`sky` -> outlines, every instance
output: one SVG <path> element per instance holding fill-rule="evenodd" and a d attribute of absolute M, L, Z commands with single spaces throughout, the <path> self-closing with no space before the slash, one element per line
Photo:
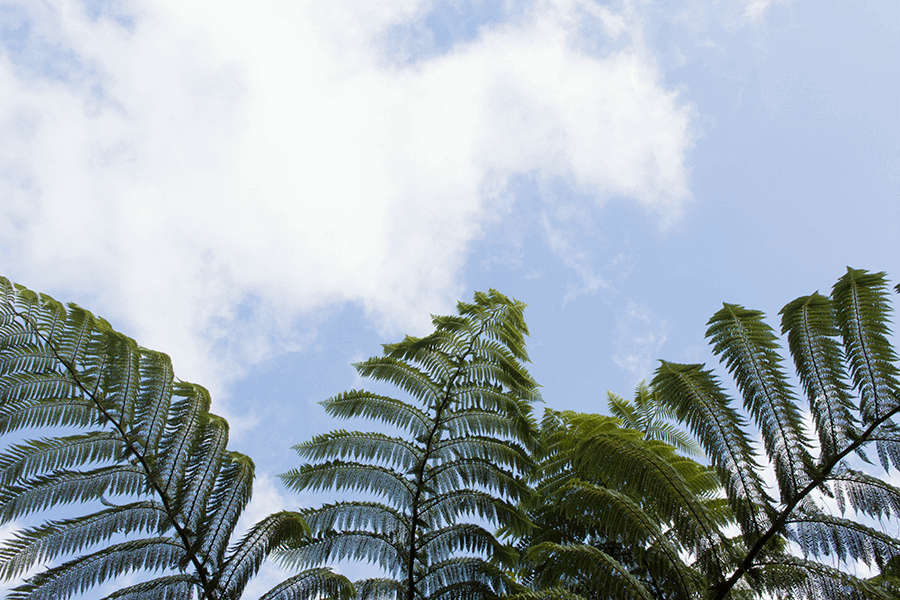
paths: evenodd
<path fill-rule="evenodd" d="M 213 409 L 231 423 L 231 446 L 256 460 L 258 480 L 250 517 L 316 502 L 281 488 L 276 476 L 300 463 L 289 447 L 344 424 L 330 420 L 317 402 L 363 384 L 350 364 L 380 353 L 380 344 L 430 332 L 430 314 L 452 314 L 456 302 L 491 287 L 528 304 L 530 371 L 541 385 L 546 407 L 604 413 L 607 390 L 629 397 L 639 380 L 652 377 L 658 359 L 715 364 L 704 339 L 705 322 L 726 301 L 765 311 L 776 328 L 779 308 L 800 295 L 828 291 L 848 266 L 886 272 L 894 285 L 900 280 L 900 117 L 900 4 L 892 1 L 768 0 L 599 1 L 595 0 L 260 0 L 256 2 L 148 0 L 0 0 L 0 275 L 93 311 L 145 346 L 171 354 L 178 378 L 204 384 L 213 394 Z M 260 592 L 277 571 L 269 566 L 257 586 Z"/>

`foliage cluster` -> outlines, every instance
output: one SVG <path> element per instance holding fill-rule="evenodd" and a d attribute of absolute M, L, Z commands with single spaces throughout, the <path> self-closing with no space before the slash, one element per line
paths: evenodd
<path fill-rule="evenodd" d="M 227 449 L 228 425 L 209 411 L 209 396 L 202 387 L 176 380 L 167 356 L 143 348 L 89 313 L 0 280 L 0 436 L 45 431 L 45 437 L 12 442 L 0 451 L 0 524 L 67 505 L 78 505 L 76 516 L 22 529 L 0 546 L 0 577 L 10 580 L 50 561 L 54 565 L 26 579 L 9 598 L 65 598 L 136 570 L 149 574 L 143 582 L 121 588 L 106 598 L 237 599 L 267 555 L 300 572 L 263 595 L 264 600 L 325 597 L 397 600 L 608 598 L 714 599 L 755 597 L 896 598 L 900 541 L 888 532 L 900 508 L 900 490 L 869 468 L 873 456 L 884 471 L 900 467 L 898 355 L 889 343 L 890 305 L 885 274 L 849 269 L 827 296 L 815 292 L 783 307 L 780 333 L 765 323 L 763 313 L 728 303 L 710 320 L 707 334 L 740 394 L 740 408 L 717 376 L 703 366 L 662 362 L 651 383 L 638 386 L 633 403 L 609 394 L 610 417 L 546 409 L 540 423 L 531 415 L 539 386 L 526 371 L 524 305 L 492 290 L 458 306 L 457 315 L 435 317 L 433 334 L 385 345 L 383 355 L 355 365 L 362 376 L 396 386 L 398 397 L 354 389 L 322 402 L 335 418 L 364 418 L 378 422 L 380 431 L 331 431 L 294 447 L 304 463 L 281 477 L 290 489 L 344 493 L 336 503 L 268 516 L 237 540 L 233 529 L 250 496 L 254 468 L 249 458 Z M 351 583 L 327 568 L 342 559 L 374 563 L 384 575 Z M 778 336 L 785 337 L 800 388 L 791 384 Z M 870 580 L 853 574 L 857 564 L 882 573 Z M 764 464 L 772 465 L 774 490 L 761 477 Z M 704 452 L 708 467 L 684 456 Z M 670 422 L 683 423 L 694 439 Z"/>

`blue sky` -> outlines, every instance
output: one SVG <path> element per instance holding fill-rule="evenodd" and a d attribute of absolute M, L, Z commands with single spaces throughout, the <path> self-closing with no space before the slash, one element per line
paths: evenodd
<path fill-rule="evenodd" d="M 900 117 L 900 4 L 887 1 L 724 0 L 671 2 L 366 0 L 226 2 L 4 0 L 0 7 L 0 272 L 12 280 L 98 312 L 142 344 L 172 354 L 178 376 L 210 387 L 216 410 L 232 423 L 232 445 L 255 458 L 261 479 L 253 509 L 258 515 L 305 502 L 281 489 L 273 477 L 296 464 L 289 446 L 342 424 L 329 421 L 316 402 L 360 384 L 349 363 L 379 353 L 381 343 L 428 331 L 429 313 L 450 313 L 456 300 L 492 286 L 529 304 L 531 370 L 549 407 L 603 412 L 607 389 L 626 396 L 660 359 L 708 362 L 704 323 L 727 300 L 773 314 L 798 295 L 827 290 L 848 266 L 887 271 L 895 284 L 900 276 Z"/>

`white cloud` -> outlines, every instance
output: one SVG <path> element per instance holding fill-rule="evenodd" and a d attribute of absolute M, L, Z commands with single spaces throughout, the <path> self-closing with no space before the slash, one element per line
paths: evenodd
<path fill-rule="evenodd" d="M 676 218 L 688 194 L 684 160 L 691 143 L 690 109 L 663 83 L 650 51 L 640 43 L 641 22 L 627 7 L 618 13 L 584 1 L 536 1 L 514 11 L 470 41 L 402 63 L 393 30 L 411 24 L 421 28 L 431 2 L 409 0 L 376 3 L 354 0 L 241 3 L 136 1 L 126 5 L 125 26 L 107 16 L 91 19 L 76 0 L 55 0 L 19 8 L 30 29 L 23 50 L 0 51 L 0 257 L 6 274 L 40 290 L 69 290 L 146 345 L 171 352 L 180 376 L 207 383 L 216 395 L 221 383 L 295 335 L 290 325 L 304 313 L 336 302 L 359 302 L 385 330 L 427 328 L 429 314 L 448 309 L 462 292 L 460 277 L 470 243 L 510 205 L 503 188 L 510 176 L 523 173 L 540 180 L 563 179 L 593 198 L 630 197 L 667 219 Z"/>

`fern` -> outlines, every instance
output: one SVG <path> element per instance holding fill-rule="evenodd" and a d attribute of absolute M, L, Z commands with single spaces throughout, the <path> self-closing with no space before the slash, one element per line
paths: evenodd
<path fill-rule="evenodd" d="M 168 356 L 141 347 L 90 313 L 74 305 L 66 306 L 0 278 L 0 434 L 62 428 L 78 430 L 76 434 L 28 439 L 0 451 L 0 524 L 67 504 L 82 504 L 81 515 L 22 529 L 0 545 L 0 579 L 12 580 L 38 565 L 66 560 L 31 577 L 8 594 L 10 599 L 33 600 L 66 598 L 136 570 L 151 574 L 152 579 L 114 592 L 106 598 L 183 599 L 197 595 L 205 600 L 237 599 L 268 553 L 288 543 L 296 543 L 310 532 L 298 513 L 277 513 L 259 523 L 229 548 L 237 520 L 250 498 L 254 467 L 248 457 L 227 450 L 228 424 L 209 412 L 210 396 L 201 386 L 175 380 Z M 274 589 L 269 598 L 308 598 L 329 590 L 347 596 L 347 581 L 326 571 L 311 571 Z"/>
<path fill-rule="evenodd" d="M 399 435 L 335 430 L 294 447 L 300 456 L 309 462 L 281 476 L 286 486 L 297 491 L 349 491 L 364 496 L 361 500 L 330 504 L 301 512 L 311 528 L 313 537 L 279 553 L 288 566 L 316 567 L 334 560 L 355 560 L 379 565 L 385 576 L 355 582 L 359 598 L 414 600 L 446 598 L 490 598 L 518 589 L 506 570 L 516 562 L 516 553 L 482 525 L 500 525 L 513 535 L 528 529 L 528 520 L 514 503 L 530 494 L 524 479 L 533 467 L 529 452 L 537 433 L 530 406 L 538 399 L 537 386 L 521 363 L 526 360 L 524 305 L 494 291 L 476 294 L 474 302 L 458 304 L 458 316 L 434 317 L 435 332 L 423 338 L 406 337 L 401 343 L 384 345 L 384 355 L 354 365 L 361 376 L 390 383 L 407 396 L 402 400 L 361 390 L 346 392 L 323 402 L 327 414 L 341 418 L 365 417 L 400 431 Z M 464 522 L 475 517 L 480 523 Z"/>
<path fill-rule="evenodd" d="M 523 555 L 522 575 L 532 591 L 550 594 L 572 594 L 586 598 L 692 598 L 703 592 L 707 580 L 683 557 L 710 552 L 710 540 L 723 541 L 719 530 L 730 521 L 730 513 L 721 513 L 712 497 L 719 485 L 711 472 L 694 461 L 677 455 L 669 444 L 647 439 L 641 431 L 620 428 L 618 418 L 548 410 L 542 423 L 539 469 L 535 477 L 538 493 L 525 505 L 536 526 L 521 543 Z M 713 550 L 710 561 L 721 567 L 725 550 Z"/>
<path fill-rule="evenodd" d="M 732 546 L 737 559 L 727 577 L 710 581 L 713 599 L 723 599 L 742 587 L 761 594 L 794 595 L 822 598 L 885 597 L 884 589 L 821 562 L 822 558 L 836 559 L 841 566 L 860 562 L 883 569 L 900 555 L 900 541 L 884 529 L 885 520 L 895 516 L 900 505 L 900 492 L 887 482 L 852 469 L 847 460 L 855 454 L 867 460 L 867 451 L 874 448 L 885 471 L 900 466 L 900 429 L 894 419 L 900 410 L 897 355 L 888 341 L 890 306 L 884 274 L 848 269 L 827 297 L 817 293 L 794 300 L 782 309 L 782 327 L 814 424 L 810 431 L 801 419 L 801 404 L 787 378 L 777 337 L 760 312 L 727 303 L 710 321 L 707 334 L 719 356 L 733 376 L 746 410 L 762 438 L 766 458 L 774 466 L 780 501 L 769 498 L 759 477 L 759 459 L 750 441 L 755 434 L 711 372 L 698 365 L 680 365 L 663 361 L 652 384 L 663 402 L 693 431 L 717 470 L 742 533 L 741 541 Z M 819 506 L 821 495 L 834 497 L 843 516 L 831 516 Z M 791 539 L 803 553 L 803 558 L 795 557 L 779 539 Z M 876 518 L 878 526 L 864 525 L 858 517 Z M 810 439 L 819 440 L 818 456 L 813 456 Z"/>

